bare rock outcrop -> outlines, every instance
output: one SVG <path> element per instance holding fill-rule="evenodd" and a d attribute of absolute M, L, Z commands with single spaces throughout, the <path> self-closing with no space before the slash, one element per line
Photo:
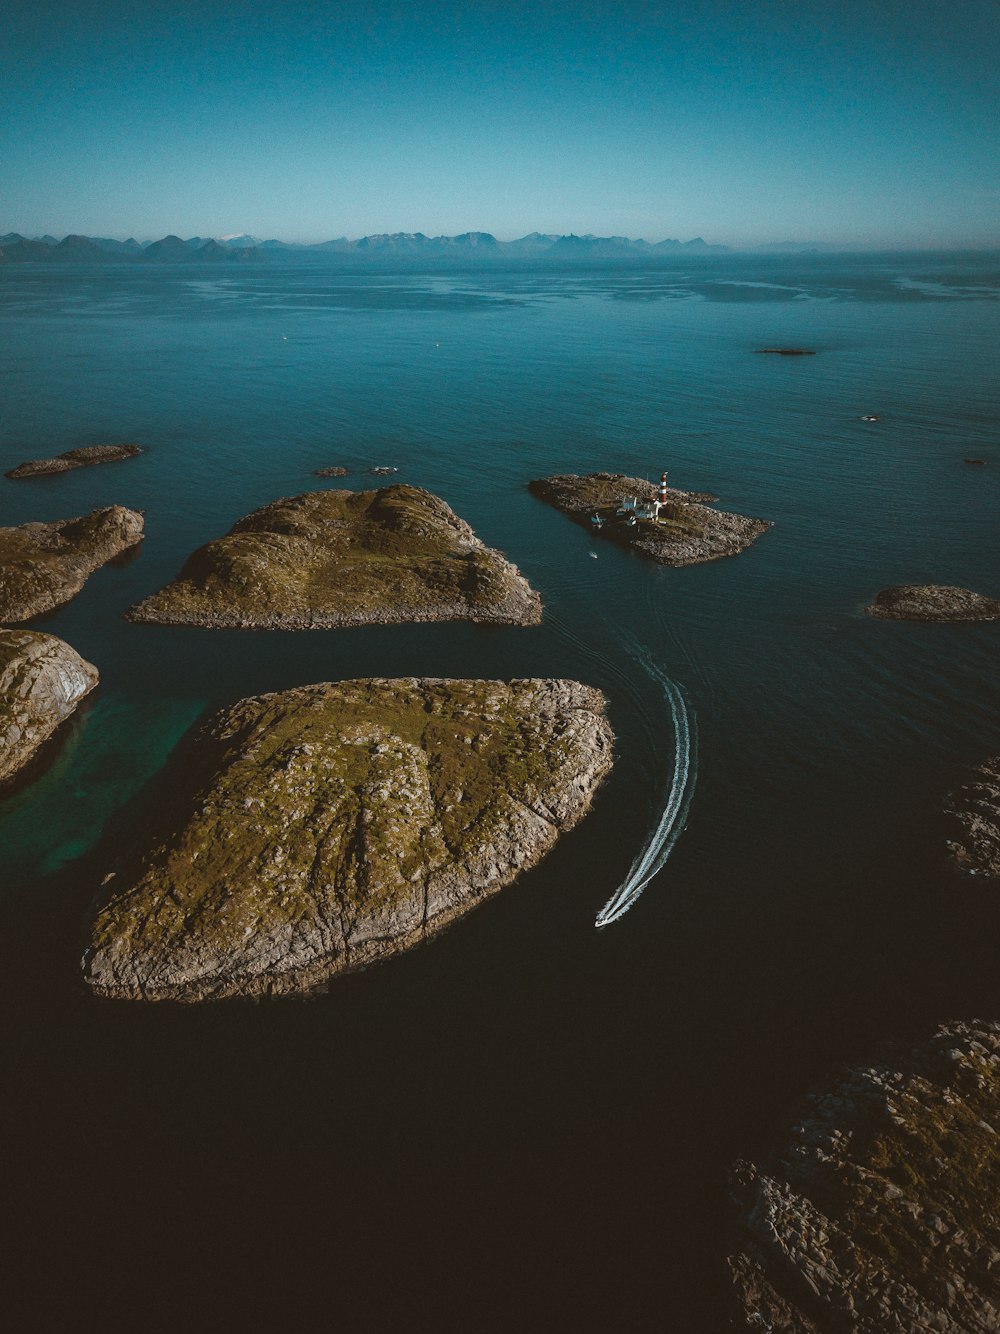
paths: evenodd
<path fill-rule="evenodd" d="M 27 460 L 4 474 L 11 479 L 20 479 L 65 472 L 79 468 L 127 459 L 142 453 L 141 447 L 135 444 L 89 446 L 72 449 L 52 458 Z"/>
<path fill-rule="evenodd" d="M 404 678 L 319 684 L 243 700 L 218 714 L 190 742 L 164 779 L 165 798 L 149 845 L 126 857 L 107 879 L 84 960 L 84 977 L 94 991 L 106 997 L 185 1001 L 309 991 L 339 973 L 371 964 L 415 945 L 505 886 L 542 857 L 588 810 L 593 793 L 611 766 L 613 739 L 599 690 L 565 680 L 472 681 Z"/>
<path fill-rule="evenodd" d="M 1000 1022 L 944 1024 L 925 1044 L 872 1064 L 843 1071 L 831 1087 L 805 1098 L 799 1119 L 771 1161 L 762 1166 L 740 1161 L 732 1173 L 739 1242 L 729 1264 L 740 1328 L 784 1334 L 907 1334 L 931 1330 L 944 1334 L 993 1334 L 1000 1322 Z"/>
<path fill-rule="evenodd" d="M 0 785 L 16 776 L 98 682 L 98 670 L 62 640 L 51 635 L 20 629 L 2 629 L 0 633 Z"/>
<path fill-rule="evenodd" d="M 20 622 L 48 611 L 69 600 L 79 592 L 92 572 L 141 540 L 145 523 L 140 513 L 120 506 L 111 506 L 77 518 L 46 523 L 34 522 L 15 527 L 0 528 L 0 621 Z"/>
<path fill-rule="evenodd" d="M 582 476 L 567 474 L 534 480 L 528 484 L 532 492 L 579 523 L 664 565 L 683 566 L 739 554 L 773 526 L 771 522 L 709 508 L 704 502 L 717 499 L 709 494 L 667 488 L 667 504 L 655 521 L 633 521 L 631 511 L 622 512 L 622 500 L 635 498 L 642 507 L 650 504 L 658 496 L 658 488 L 644 480 L 620 474 L 601 472 Z"/>
<path fill-rule="evenodd" d="M 954 866 L 962 873 L 990 880 L 1000 880 L 1000 756 L 993 756 L 974 770 L 969 781 L 953 793 L 946 804 L 945 813 L 949 823 L 951 836 L 948 841 L 948 847 Z"/>
<path fill-rule="evenodd" d="M 128 611 L 129 620 L 208 627 L 305 629 L 421 621 L 467 620 L 508 624 L 534 624 L 541 620 L 541 600 L 514 566 L 484 544 L 444 501 L 420 488 L 398 485 L 362 492 L 335 490 L 311 492 L 273 502 L 236 523 L 228 535 L 193 552 L 176 580 Z"/>
<path fill-rule="evenodd" d="M 874 602 L 864 609 L 876 618 L 941 622 L 1000 620 L 1000 601 L 973 591 L 954 586 L 934 585 L 905 585 L 886 588 L 878 593 Z"/>

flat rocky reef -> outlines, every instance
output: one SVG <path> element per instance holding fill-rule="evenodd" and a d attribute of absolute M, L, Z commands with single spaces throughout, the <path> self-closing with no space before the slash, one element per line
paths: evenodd
<path fill-rule="evenodd" d="M 878 593 L 874 602 L 864 609 L 876 618 L 944 622 L 1000 620 L 1000 601 L 960 587 L 937 585 L 905 585 L 886 588 Z"/>
<path fill-rule="evenodd" d="M 7 783 L 22 770 L 98 682 L 98 670 L 62 640 L 54 636 L 22 629 L 2 629 L 0 633 L 0 783 Z"/>
<path fill-rule="evenodd" d="M 733 1175 L 738 1250 L 729 1258 L 740 1328 L 783 1334 L 878 1334 L 936 1330 L 942 1334 L 994 1334 L 1000 1324 L 1000 1022 L 944 1024 L 926 1043 L 864 1066 L 845 1069 L 833 1083 L 805 1098 L 794 1126 L 764 1166 L 738 1162 Z"/>
<path fill-rule="evenodd" d="M 325 490 L 277 500 L 237 522 L 226 536 L 193 552 L 176 580 L 128 611 L 129 620 L 209 627 L 304 629 L 424 621 L 466 620 L 507 624 L 535 624 L 541 620 L 541 600 L 514 565 L 486 546 L 444 501 L 424 490 L 403 484 L 367 491 Z"/>
<path fill-rule="evenodd" d="M 954 865 L 962 874 L 1000 881 L 1000 756 L 994 756 L 977 767 L 967 782 L 951 795 L 944 809 L 952 833 L 947 846 Z"/>
<path fill-rule="evenodd" d="M 118 506 L 111 506 L 77 518 L 46 523 L 34 522 L 15 527 L 0 528 L 0 621 L 20 622 L 44 613 L 68 601 L 80 591 L 91 573 L 140 541 L 143 537 L 144 523 L 142 513 Z"/>
<path fill-rule="evenodd" d="M 337 974 L 369 965 L 412 947 L 504 887 L 541 858 L 588 810 L 595 790 L 612 765 L 613 738 L 599 690 L 569 680 L 476 681 L 404 678 L 319 684 L 243 700 L 218 714 L 176 756 L 162 782 L 163 800 L 157 804 L 158 831 L 107 876 L 83 964 L 86 982 L 106 998 L 186 1001 L 310 991 Z"/>
<path fill-rule="evenodd" d="M 559 475 L 529 482 L 529 490 L 579 523 L 664 565 L 681 566 L 700 563 L 739 554 L 773 526 L 772 522 L 708 508 L 707 503 L 718 499 L 710 494 L 667 488 L 667 504 L 657 521 L 642 521 L 630 526 L 628 516 L 619 512 L 623 499 L 634 498 L 643 506 L 657 499 L 658 488 L 650 482 L 620 474 L 601 472 L 583 476 Z M 592 524 L 594 514 L 602 520 L 600 528 Z"/>
<path fill-rule="evenodd" d="M 65 472 L 74 469 L 127 459 L 142 453 L 141 447 L 136 444 L 90 446 L 72 449 L 54 457 L 26 461 L 4 474 L 11 479 L 20 479 Z"/>

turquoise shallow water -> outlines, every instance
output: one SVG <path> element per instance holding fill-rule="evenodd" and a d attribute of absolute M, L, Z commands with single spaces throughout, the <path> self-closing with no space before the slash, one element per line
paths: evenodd
<path fill-rule="evenodd" d="M 24 1271 L 55 1263 L 70 1294 L 104 1245 L 125 1245 L 137 1284 L 156 1269 L 148 1250 L 122 1235 L 122 1214 L 144 1215 L 160 1248 L 180 1225 L 242 1275 L 265 1253 L 275 1274 L 306 1263 L 300 1298 L 316 1298 L 320 1255 L 398 1329 L 400 1292 L 371 1289 L 379 1271 L 433 1278 L 435 1294 L 405 1327 L 526 1327 L 719 1329 L 726 1162 L 759 1147 L 786 1100 L 829 1064 L 948 1017 L 996 1012 L 995 903 L 946 880 L 936 810 L 967 764 L 1000 749 L 999 627 L 877 624 L 860 612 L 876 590 L 894 582 L 955 582 L 995 594 L 1000 587 L 997 369 L 1000 275 L 988 256 L 718 261 L 684 269 L 359 275 L 281 266 L 234 270 L 0 270 L 3 395 L 0 467 L 83 444 L 136 439 L 147 451 L 133 462 L 1 486 L 3 523 L 67 517 L 113 501 L 146 510 L 148 536 L 136 558 L 96 573 L 77 600 L 40 622 L 100 666 L 101 686 L 41 775 L 0 804 L 7 1000 L 16 1090 L 8 1109 L 23 1159 Z M 101 876 L 102 840 L 141 835 L 141 788 L 202 711 L 252 692 L 369 674 L 572 675 L 605 688 L 617 737 L 617 765 L 587 821 L 531 874 L 425 949 L 338 985 L 310 1004 L 142 1012 L 94 1004 L 70 983 L 82 908 Z M 290 635 L 179 631 L 125 624 L 121 611 L 175 574 L 187 553 L 260 503 L 320 485 L 312 469 L 342 462 L 360 487 L 375 463 L 436 492 L 519 565 L 546 601 L 538 629 L 420 626 Z M 776 526 L 741 558 L 683 570 L 657 569 L 579 529 L 526 493 L 531 476 L 603 468 L 672 480 Z M 681 684 L 697 722 L 698 776 L 686 829 L 664 870 L 621 921 L 597 933 L 593 916 L 621 881 L 661 811 L 674 748 L 668 703 L 641 653 Z M 815 357 L 758 357 L 756 347 L 811 346 Z M 190 1281 L 217 1290 L 210 1268 L 193 1258 Z"/>

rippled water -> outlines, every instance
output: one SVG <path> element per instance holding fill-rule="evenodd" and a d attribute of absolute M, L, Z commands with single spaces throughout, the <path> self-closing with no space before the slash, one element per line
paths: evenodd
<path fill-rule="evenodd" d="M 14 1076 L 8 1103 L 25 1274 L 51 1273 L 44 1300 L 71 1304 L 111 1246 L 137 1291 L 156 1292 L 171 1245 L 183 1247 L 180 1284 L 218 1296 L 262 1267 L 311 1309 L 354 1313 L 352 1328 L 720 1329 L 726 1163 L 759 1149 L 786 1102 L 829 1064 L 947 1017 L 997 1013 L 994 902 L 946 880 L 936 810 L 967 764 L 1000 749 L 999 625 L 939 627 L 872 622 L 860 608 L 888 583 L 936 581 L 998 593 L 998 265 L 976 255 L 721 260 L 660 269 L 350 274 L 315 268 L 0 270 L 3 394 L 0 467 L 83 444 L 137 440 L 147 452 L 130 463 L 0 486 L 4 524 L 71 516 L 114 501 L 146 510 L 148 537 L 136 558 L 96 573 L 75 602 L 40 622 L 99 666 L 103 682 L 45 771 L 0 804 L 5 1001 Z M 430 945 L 305 1003 L 149 1011 L 96 1004 L 76 988 L 72 970 L 85 903 L 103 875 L 101 838 L 128 838 L 141 820 L 141 789 L 201 711 L 251 692 L 366 674 L 571 675 L 604 688 L 617 737 L 617 763 L 590 816 L 541 866 Z M 187 553 L 260 503 L 320 485 L 313 468 L 344 463 L 356 487 L 377 463 L 442 496 L 541 590 L 547 614 L 537 629 L 433 625 L 290 634 L 183 631 L 125 624 L 122 610 L 175 574 Z M 672 480 L 776 525 L 741 558 L 682 570 L 658 569 L 578 528 L 525 492 L 530 477 L 603 468 Z M 594 917 L 626 877 L 662 814 L 676 748 L 671 711 L 657 672 L 679 683 L 697 729 L 697 783 L 685 830 L 663 869 L 624 916 L 597 932 Z M 776 344 L 816 348 L 812 358 L 753 355 Z"/>

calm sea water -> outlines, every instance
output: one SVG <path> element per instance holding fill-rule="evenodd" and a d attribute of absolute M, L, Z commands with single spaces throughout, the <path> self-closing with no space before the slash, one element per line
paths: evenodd
<path fill-rule="evenodd" d="M 137 440 L 147 451 L 134 462 L 0 486 L 3 524 L 68 517 L 114 502 L 145 510 L 148 536 L 136 557 L 96 573 L 78 599 L 40 622 L 100 667 L 102 684 L 42 773 L 0 803 L 2 971 L 12 1288 L 31 1317 L 132 1316 L 138 1328 L 256 1328 L 276 1300 L 286 1329 L 323 1316 L 349 1329 L 721 1330 L 727 1163 L 762 1149 L 791 1099 L 833 1064 L 952 1017 L 1000 1013 L 995 898 L 947 879 L 937 810 L 968 764 L 1000 749 L 1000 625 L 928 626 L 872 622 L 860 609 L 886 584 L 934 580 L 998 594 L 1000 267 L 993 256 L 732 259 L 647 270 L 357 275 L 312 268 L 0 270 L 3 395 L 0 468 L 82 444 Z M 337 984 L 314 1001 L 173 1010 L 94 1003 L 75 983 L 82 922 L 114 842 L 141 832 L 143 788 L 203 711 L 250 693 L 367 675 L 574 676 L 604 688 L 617 738 L 617 764 L 587 820 L 538 868 L 424 949 Z M 267 500 L 320 486 L 314 468 L 348 465 L 354 488 L 380 463 L 442 496 L 541 590 L 547 615 L 538 629 L 436 625 L 295 634 L 183 631 L 125 624 L 120 613 L 175 574 L 188 552 Z M 718 493 L 722 506 L 774 520 L 775 528 L 740 558 L 682 570 L 658 569 L 588 534 L 526 493 L 533 476 L 607 469 L 656 478 L 665 467 L 674 485 Z M 593 923 L 658 820 L 670 781 L 674 736 L 667 699 L 643 655 L 682 686 L 697 723 L 697 778 L 687 826 L 668 863 L 626 917 L 600 932 Z M 816 348 L 813 358 L 754 356 L 774 344 Z"/>

